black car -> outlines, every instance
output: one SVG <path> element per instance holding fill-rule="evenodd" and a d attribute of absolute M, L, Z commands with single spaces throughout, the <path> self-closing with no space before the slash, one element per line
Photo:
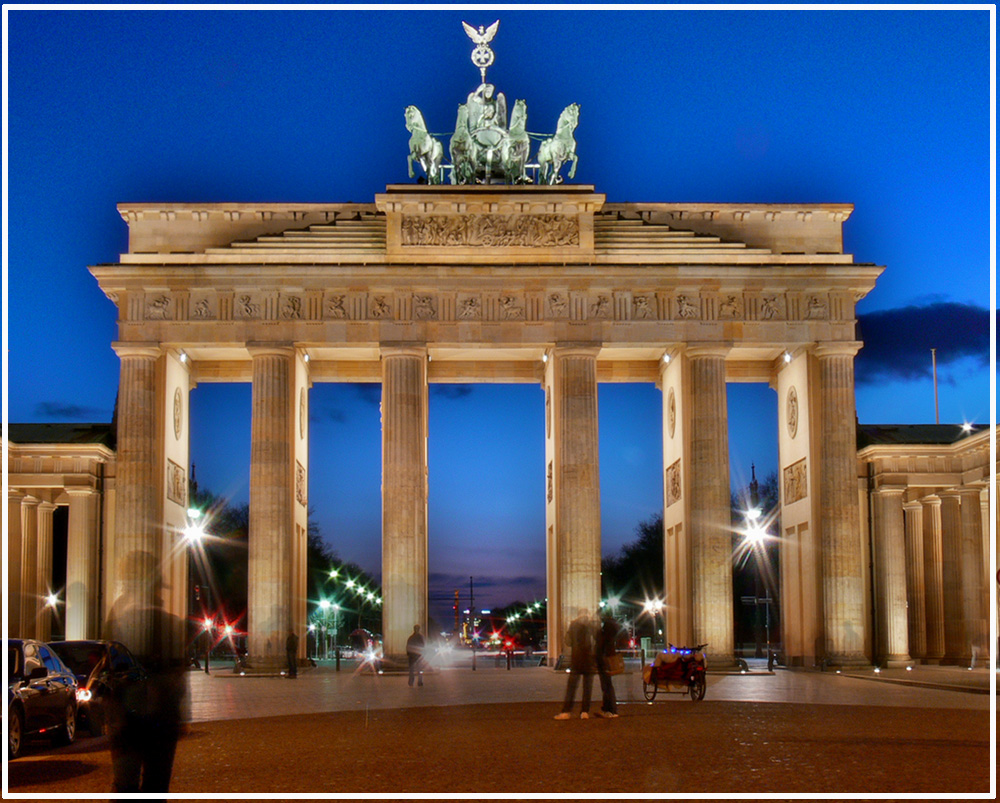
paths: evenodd
<path fill-rule="evenodd" d="M 80 725 L 96 736 L 106 732 L 106 707 L 112 691 L 126 684 L 141 682 L 145 677 L 144 669 L 121 642 L 98 640 L 73 640 L 48 643 L 52 649 L 70 669 L 78 681 L 77 700 L 79 707 Z"/>
<path fill-rule="evenodd" d="M 77 680 L 56 654 L 43 643 L 28 639 L 9 639 L 7 643 L 9 677 L 7 718 L 8 754 L 11 759 L 19 757 L 27 737 L 39 735 L 49 736 L 57 744 L 71 744 L 75 738 L 77 706 Z"/>

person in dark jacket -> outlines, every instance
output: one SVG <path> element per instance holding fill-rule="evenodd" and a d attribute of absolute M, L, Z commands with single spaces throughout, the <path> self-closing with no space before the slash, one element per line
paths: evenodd
<path fill-rule="evenodd" d="M 408 681 L 408 686 L 413 686 L 415 677 L 416 677 L 418 686 L 423 686 L 423 681 L 422 677 L 423 673 L 421 668 L 425 642 L 424 638 L 420 632 L 420 625 L 414 625 L 413 633 L 408 638 L 406 644 L 406 650 L 408 661 L 409 676 Z"/>
<path fill-rule="evenodd" d="M 567 646 L 570 651 L 570 669 L 563 709 L 555 718 L 561 720 L 570 718 L 577 686 L 582 675 L 583 686 L 580 718 L 585 719 L 589 718 L 589 710 L 595 661 L 595 651 L 597 623 L 586 609 L 580 609 L 577 617 L 569 626 L 567 637 Z"/>
<path fill-rule="evenodd" d="M 601 618 L 597 638 L 596 657 L 597 667 L 602 693 L 602 705 L 597 715 L 607 718 L 613 718 L 618 716 L 615 691 L 609 670 L 609 658 L 616 654 L 616 644 L 620 628 L 616 620 L 609 614 L 604 614 Z"/>

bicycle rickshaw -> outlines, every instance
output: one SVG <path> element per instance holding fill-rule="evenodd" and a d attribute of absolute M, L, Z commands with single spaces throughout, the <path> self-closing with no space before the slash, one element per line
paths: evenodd
<path fill-rule="evenodd" d="M 646 701 L 654 701 L 658 692 L 688 694 L 694 702 L 704 699 L 706 689 L 705 648 L 708 644 L 702 644 L 693 648 L 677 647 L 668 643 L 668 648 L 659 653 L 651 664 L 645 665 L 642 671 L 643 693 Z"/>

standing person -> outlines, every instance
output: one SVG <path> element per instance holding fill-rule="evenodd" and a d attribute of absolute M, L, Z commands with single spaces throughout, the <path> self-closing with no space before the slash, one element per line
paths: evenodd
<path fill-rule="evenodd" d="M 142 670 L 114 680 L 108 700 L 106 712 L 113 772 L 112 791 L 119 793 L 161 793 L 169 790 L 176 745 L 181 732 L 182 712 L 186 704 L 187 682 L 184 657 L 185 621 L 165 610 L 162 591 L 167 587 L 161 574 L 159 561 L 151 552 L 135 550 L 124 555 L 121 566 L 121 592 L 111 606 L 106 626 L 110 638 L 129 642 Z"/>
<path fill-rule="evenodd" d="M 287 677 L 292 678 L 297 678 L 297 663 L 298 637 L 294 630 L 289 629 L 286 641 Z"/>
<path fill-rule="evenodd" d="M 567 637 L 567 645 L 570 650 L 570 673 L 568 678 L 563 710 L 553 718 L 563 720 L 570 718 L 577 686 L 582 675 L 583 685 L 580 719 L 588 719 L 593 679 L 597 625 L 587 609 L 580 608 L 576 619 L 569 626 Z"/>
<path fill-rule="evenodd" d="M 610 672 L 609 659 L 616 654 L 616 644 L 619 632 L 619 626 L 616 620 L 609 614 L 605 613 L 600 619 L 600 624 L 597 634 L 596 660 L 602 693 L 602 706 L 596 715 L 608 718 L 618 717 L 616 696 Z"/>
<path fill-rule="evenodd" d="M 408 668 L 409 672 L 408 685 L 413 687 L 415 675 L 419 686 L 423 686 L 422 673 L 422 661 L 425 643 L 424 639 L 420 632 L 420 625 L 416 624 L 406 643 L 406 650 L 408 661 Z"/>

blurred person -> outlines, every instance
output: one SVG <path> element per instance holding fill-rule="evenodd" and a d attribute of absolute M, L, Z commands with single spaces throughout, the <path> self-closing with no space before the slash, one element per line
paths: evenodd
<path fill-rule="evenodd" d="M 149 552 L 135 550 L 125 555 L 120 568 L 121 592 L 112 604 L 106 624 L 110 637 L 129 646 L 144 671 L 114 684 L 108 702 L 107 719 L 113 770 L 112 792 L 132 793 L 168 792 L 177 741 L 181 732 L 182 710 L 186 700 L 186 680 L 184 656 L 185 621 L 165 610 L 162 592 L 168 587 L 163 579 L 159 560 Z"/>
<path fill-rule="evenodd" d="M 297 658 L 298 644 L 299 640 L 297 635 L 293 629 L 289 629 L 285 647 L 286 651 L 287 665 L 287 678 L 297 678 Z"/>
<path fill-rule="evenodd" d="M 409 672 L 408 685 L 413 687 L 415 676 L 417 679 L 417 686 L 423 686 L 422 671 L 422 663 L 425 641 L 420 632 L 420 625 L 414 624 L 413 633 L 409 636 L 406 642 L 406 652 L 408 660 L 408 668 Z"/>
<path fill-rule="evenodd" d="M 620 629 L 618 623 L 611 615 L 606 613 L 600 619 L 597 631 L 596 656 L 596 662 L 602 693 L 602 706 L 596 715 L 608 718 L 614 718 L 618 716 L 616 696 L 612 680 L 610 663 L 616 654 L 616 644 Z"/>
<path fill-rule="evenodd" d="M 576 619 L 569 625 L 567 636 L 567 645 L 570 650 L 570 673 L 568 678 L 563 710 L 553 718 L 560 720 L 570 719 L 577 687 L 582 675 L 583 685 L 580 719 L 589 719 L 589 713 L 593 676 L 595 669 L 595 653 L 596 637 L 598 626 L 587 609 L 580 608 Z"/>

